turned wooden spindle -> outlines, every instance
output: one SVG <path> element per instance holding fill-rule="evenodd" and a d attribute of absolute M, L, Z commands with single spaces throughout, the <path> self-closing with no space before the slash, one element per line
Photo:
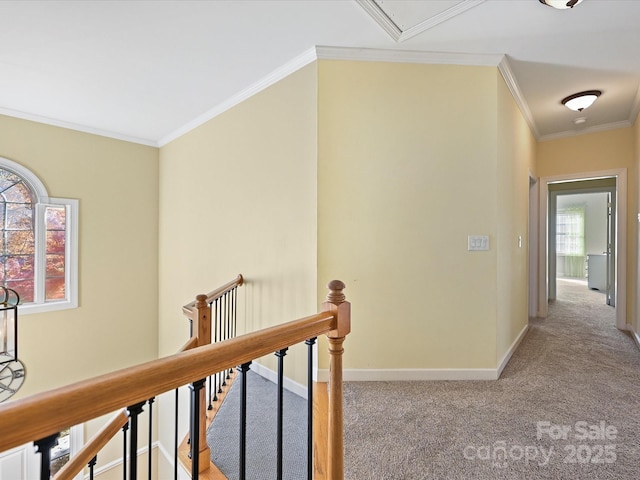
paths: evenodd
<path fill-rule="evenodd" d="M 345 284 L 339 280 L 332 280 L 327 286 L 329 290 L 326 301 L 322 305 L 322 311 L 327 311 L 335 314 L 335 323 L 333 329 L 327 334 L 329 345 L 328 422 L 328 461 L 327 470 L 330 480 L 344 480 L 343 405 L 342 368 L 343 343 L 346 335 L 350 333 L 350 303 L 346 301 L 343 291 Z"/>

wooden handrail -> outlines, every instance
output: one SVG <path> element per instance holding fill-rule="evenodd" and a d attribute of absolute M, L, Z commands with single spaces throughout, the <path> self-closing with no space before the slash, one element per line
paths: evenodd
<path fill-rule="evenodd" d="M 53 480 L 72 480 L 99 452 L 128 422 L 129 418 L 126 409 L 123 409 L 87 442 L 78 453 L 74 456 L 54 475 Z"/>
<path fill-rule="evenodd" d="M 160 394 L 252 360 L 319 335 L 344 331 L 340 328 L 337 312 L 323 312 L 317 314 L 213 344 L 200 347 L 104 375 L 0 405 L 0 421 L 3 431 L 0 437 L 0 451 L 4 451 L 22 444 L 54 434 L 71 425 L 75 425 L 143 401 Z"/>
<path fill-rule="evenodd" d="M 119 431 L 128 421 L 128 415 L 125 408 L 121 414 L 117 416 L 107 424 L 71 459 L 63 467 L 55 476 L 53 480 L 63 480 L 72 479 L 93 459 L 112 437 L 116 435 Z M 187 351 L 198 346 L 211 343 L 210 339 L 199 330 L 210 328 L 210 315 L 206 312 L 200 323 L 199 310 L 207 307 L 210 303 L 243 284 L 243 278 L 240 273 L 236 278 L 206 295 L 198 295 L 196 301 L 184 306 L 183 311 L 194 323 L 196 327 L 195 333 L 177 352 Z M 201 400 L 202 407 L 201 416 L 201 442 L 204 456 L 209 459 L 210 453 L 206 441 L 206 405 L 204 401 L 204 389 Z M 209 466 L 203 462 L 203 467 Z"/>
<path fill-rule="evenodd" d="M 180 349 L 179 352 L 183 352 L 191 349 L 196 347 L 198 343 L 198 338 L 194 336 L 195 337 L 191 337 Z"/>
<path fill-rule="evenodd" d="M 211 303 L 226 293 L 234 289 L 235 287 L 243 285 L 244 281 L 243 276 L 240 273 L 235 279 L 220 287 L 206 294 L 206 303 L 210 304 Z M 193 319 L 193 315 L 198 311 L 196 307 L 197 301 L 193 301 L 183 307 L 183 313 L 189 318 Z"/>

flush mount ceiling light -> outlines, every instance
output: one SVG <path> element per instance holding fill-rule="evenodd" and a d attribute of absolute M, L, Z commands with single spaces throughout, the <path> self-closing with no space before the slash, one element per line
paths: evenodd
<path fill-rule="evenodd" d="M 592 105 L 595 101 L 602 93 L 600 90 L 592 90 L 576 93 L 565 98 L 560 102 L 568 108 L 574 111 L 582 111 Z"/>
<path fill-rule="evenodd" d="M 542 4 L 558 9 L 567 9 L 572 8 L 578 4 L 582 2 L 582 0 L 539 0 Z"/>

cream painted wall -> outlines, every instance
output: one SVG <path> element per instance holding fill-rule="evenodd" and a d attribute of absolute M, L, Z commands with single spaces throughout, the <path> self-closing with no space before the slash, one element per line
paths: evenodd
<path fill-rule="evenodd" d="M 344 367 L 350 369 L 496 368 L 497 228 L 497 77 L 495 68 L 339 61 L 320 61 L 318 103 L 318 279 L 336 277 L 347 283 L 345 293 L 352 304 L 352 332 L 345 342 Z M 490 235 L 492 248 L 487 252 L 467 252 L 468 234 Z M 325 297 L 324 281 L 318 281 L 318 300 Z M 321 368 L 327 368 L 327 357 L 321 357 Z"/>
<path fill-rule="evenodd" d="M 536 142 L 527 124 L 500 73 L 496 72 L 498 96 L 498 125 L 497 129 L 498 163 L 497 167 L 498 183 L 497 209 L 498 213 L 496 250 L 497 248 L 497 340 L 496 361 L 500 364 L 515 340 L 528 323 L 528 244 L 529 174 L 535 174 L 535 154 Z"/>
<path fill-rule="evenodd" d="M 199 293 L 205 293 L 243 273 L 246 283 L 240 290 L 239 329 L 250 331 L 302 317 L 317 312 L 316 282 L 317 234 L 316 226 L 317 144 L 317 69 L 313 63 L 160 149 L 160 304 L 159 349 L 162 356 L 175 353 L 188 338 L 188 324 L 179 307 L 189 302 Z M 285 374 L 300 382 L 306 380 L 306 352 L 304 347 L 290 352 L 285 361 Z M 168 424 L 160 436 L 165 445 L 171 445 L 172 426 Z M 276 366 L 270 358 L 262 362 L 271 367 Z"/>
<path fill-rule="evenodd" d="M 636 132 L 633 127 L 582 135 L 539 143 L 537 151 L 537 161 L 538 175 L 541 177 L 626 168 L 628 181 L 627 209 L 627 323 L 635 324 L 637 316 L 636 304 L 637 300 L 638 256 L 638 159 L 634 153 Z"/>
<path fill-rule="evenodd" d="M 158 149 L 4 116 L 0 116 L 0 155 L 23 165 L 35 173 L 47 187 L 50 196 L 79 199 L 79 309 L 20 316 L 19 356 L 26 366 L 26 382 L 15 398 L 45 390 L 152 359 L 157 357 L 158 271 L 157 262 L 158 204 Z"/>

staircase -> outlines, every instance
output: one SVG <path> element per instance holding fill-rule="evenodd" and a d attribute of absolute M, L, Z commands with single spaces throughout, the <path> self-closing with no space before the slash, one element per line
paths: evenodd
<path fill-rule="evenodd" d="M 119 411 L 55 476 L 55 480 L 72 479 L 86 467 L 91 479 L 102 448 L 121 431 L 123 440 L 122 468 L 126 479 L 149 478 L 184 478 L 184 472 L 189 472 L 191 478 L 226 478 L 210 461 L 210 450 L 206 442 L 207 420 L 216 409 L 208 410 L 208 386 L 216 396 L 228 372 L 240 365 L 234 382 L 239 382 L 242 424 L 246 425 L 246 373 L 252 361 L 274 352 L 279 356 L 278 389 L 282 391 L 282 361 L 288 347 L 301 342 L 307 343 L 310 361 L 314 340 L 320 335 L 326 335 L 329 341 L 330 371 L 329 387 L 313 383 L 309 374 L 308 396 L 315 401 L 308 406 L 309 414 L 315 414 L 307 432 L 316 448 L 308 448 L 309 468 L 307 478 L 328 478 L 339 480 L 343 479 L 342 394 L 342 344 L 350 329 L 350 306 L 343 295 L 344 283 L 337 281 L 330 282 L 327 300 L 319 313 L 280 325 L 236 337 L 233 323 L 215 323 L 233 317 L 235 311 L 229 302 L 222 304 L 215 299 L 227 298 L 243 282 L 242 276 L 208 295 L 198 295 L 196 300 L 183 309 L 192 323 L 192 336 L 177 354 L 0 405 L 0 423 L 3 427 L 3 434 L 0 438 L 0 453 L 33 441 L 40 455 L 40 479 L 50 479 L 50 452 L 60 432 L 71 425 L 77 425 Z M 153 472 L 154 464 L 148 455 L 148 467 L 138 460 L 139 450 L 151 452 L 154 435 L 152 421 L 148 422 L 148 443 L 139 447 L 139 440 L 145 436 L 139 429 L 139 417 L 144 414 L 151 416 L 158 396 L 173 398 L 175 391 L 175 446 L 164 445 L 165 451 L 173 450 L 172 472 Z M 246 427 L 240 427 L 240 455 L 239 478 L 246 479 Z M 189 420 L 189 441 L 178 438 L 180 414 L 186 407 Z M 189 389 L 189 405 L 179 402 L 180 392 Z M 278 424 L 282 422 L 282 409 L 278 408 Z M 277 464 L 282 464 L 279 446 Z M 163 416 L 171 414 L 164 405 Z M 309 361 L 308 371 L 313 372 L 313 364 Z"/>

